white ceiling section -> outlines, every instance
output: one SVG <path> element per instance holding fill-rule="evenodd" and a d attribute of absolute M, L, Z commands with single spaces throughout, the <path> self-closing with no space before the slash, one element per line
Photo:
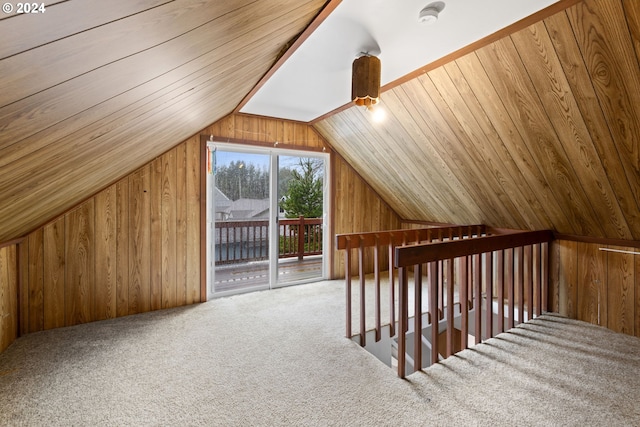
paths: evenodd
<path fill-rule="evenodd" d="M 336 8 L 240 110 L 244 113 L 309 122 L 351 101 L 351 68 L 353 60 L 362 52 L 377 53 L 382 65 L 381 85 L 385 85 L 549 6 L 558 0 L 444 0 L 445 6 L 437 22 L 428 25 L 418 22 L 418 14 L 432 0 L 343 0 Z"/>

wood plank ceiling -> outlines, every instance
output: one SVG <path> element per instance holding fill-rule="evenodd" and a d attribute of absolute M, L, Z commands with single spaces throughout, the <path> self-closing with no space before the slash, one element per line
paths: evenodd
<path fill-rule="evenodd" d="M 534 229 L 550 228 L 562 233 L 620 239 L 640 240 L 640 3 L 635 0 L 586 0 L 540 22 L 383 93 L 382 104 L 387 112 L 387 121 L 373 124 L 366 110 L 353 107 L 318 122 L 314 125 L 403 218 L 456 223 L 484 223 L 494 226 Z"/>
<path fill-rule="evenodd" d="M 0 242 L 20 237 L 178 144 L 183 140 L 231 112 L 273 64 L 283 46 L 305 28 L 324 6 L 325 0 L 277 0 L 272 1 L 240 0 L 199 1 L 195 0 L 69 0 L 65 1 L 46 1 L 46 12 L 41 14 L 0 15 L 0 154 Z"/>
<path fill-rule="evenodd" d="M 531 229 L 551 228 L 566 234 L 640 240 L 640 4 L 635 0 L 585 0 L 575 6 L 383 93 L 383 104 L 389 114 L 386 123 L 372 124 L 366 112 L 353 106 L 314 125 L 403 218 L 458 223 L 484 223 L 495 226 Z M 222 0 L 218 1 L 176 0 L 49 0 L 45 14 L 0 15 L 0 227 L 0 243 L 23 236 L 231 112 L 274 63 L 282 47 L 305 28 L 324 6 L 326 0 Z"/>

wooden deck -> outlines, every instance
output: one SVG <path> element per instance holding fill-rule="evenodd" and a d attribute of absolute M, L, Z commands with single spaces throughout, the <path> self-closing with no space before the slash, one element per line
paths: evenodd
<path fill-rule="evenodd" d="M 216 266 L 214 282 L 214 288 L 216 293 L 225 292 L 240 292 L 252 289 L 268 288 L 269 282 L 269 270 L 268 261 L 257 261 L 246 263 Z M 279 260 L 278 267 L 278 285 L 283 285 L 289 283 L 294 283 L 322 277 L 322 256 L 310 256 L 300 260 L 293 258 L 284 258 Z"/>

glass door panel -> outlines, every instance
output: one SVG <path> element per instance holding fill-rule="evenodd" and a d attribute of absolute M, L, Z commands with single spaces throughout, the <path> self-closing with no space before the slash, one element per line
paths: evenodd
<path fill-rule="evenodd" d="M 324 210 L 325 202 L 324 193 L 325 159 L 318 157 L 305 157 L 294 155 L 279 155 L 277 163 L 278 177 L 277 193 L 278 201 L 278 237 L 279 241 L 276 282 L 275 286 L 284 286 L 323 278 Z"/>
<path fill-rule="evenodd" d="M 269 246 L 270 226 L 270 155 L 250 152 L 221 150 L 217 149 L 213 154 L 213 216 L 214 227 L 211 236 L 214 267 L 213 282 L 213 292 L 218 295 L 236 293 L 268 288 L 270 283 Z"/>

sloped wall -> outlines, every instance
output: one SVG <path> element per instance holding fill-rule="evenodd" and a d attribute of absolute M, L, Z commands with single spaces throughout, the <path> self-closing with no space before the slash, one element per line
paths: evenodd
<path fill-rule="evenodd" d="M 19 245 L 21 272 L 19 304 L 21 334 L 200 302 L 200 143 L 198 137 L 193 137 L 84 202 L 69 212 L 33 232 Z"/>

